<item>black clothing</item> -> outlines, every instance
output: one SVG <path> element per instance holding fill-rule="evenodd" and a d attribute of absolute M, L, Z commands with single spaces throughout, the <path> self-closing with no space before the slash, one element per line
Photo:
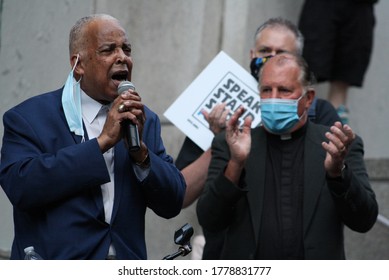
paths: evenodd
<path fill-rule="evenodd" d="M 304 37 L 304 43 L 303 56 L 306 60 L 310 68 L 315 75 L 318 82 L 339 80 L 354 86 L 362 87 L 364 76 L 370 61 L 373 43 L 373 32 L 375 24 L 374 7 L 374 0 L 306 0 L 303 6 L 299 22 L 299 27 Z"/>
<path fill-rule="evenodd" d="M 320 99 L 315 98 L 314 102 L 309 110 L 308 114 L 309 118 L 312 122 L 317 123 L 323 124 L 328 126 L 332 125 L 337 121 L 341 121 L 336 111 L 330 102 L 326 100 Z M 205 229 L 203 229 L 203 232 L 206 242 L 203 253 L 203 260 L 212 260 L 219 259 L 220 253 L 222 251 L 224 240 L 224 231 L 218 232 L 209 232 Z M 183 144 L 175 163 L 178 169 L 181 170 L 196 160 L 201 156 L 204 151 L 191 140 L 190 138 L 186 137 Z"/>
<path fill-rule="evenodd" d="M 326 140 L 325 134 L 330 128 L 309 122 L 304 138 L 303 175 L 302 227 L 303 255 L 304 259 L 345 259 L 344 242 L 344 225 L 357 232 L 366 232 L 371 229 L 375 222 L 378 214 L 378 207 L 374 192 L 371 188 L 363 159 L 363 140 L 357 136 L 349 147 L 345 162 L 345 168 L 341 178 L 328 179 L 324 164 L 326 152 L 322 147 L 322 142 Z M 220 255 L 220 259 L 256 259 L 261 229 L 263 222 L 265 198 L 266 160 L 269 152 L 267 144 L 268 134 L 263 127 L 257 127 L 251 130 L 251 149 L 238 184 L 232 182 L 226 178 L 223 171 L 228 163 L 230 156 L 229 147 L 225 138 L 225 133 L 217 134 L 212 143 L 212 158 L 209 168 L 208 177 L 203 191 L 197 202 L 197 214 L 200 225 L 209 231 L 216 232 L 224 230 L 224 244 Z M 299 245 L 289 254 L 289 258 L 293 258 L 292 254 L 299 253 Z"/>
<path fill-rule="evenodd" d="M 303 259 L 304 257 L 302 234 L 302 205 L 303 197 L 304 143 L 304 137 L 306 128 L 304 127 L 293 133 L 290 139 L 282 140 L 280 136 L 268 133 L 267 136 L 267 147 L 268 153 L 266 158 L 266 162 L 264 199 L 261 229 L 259 235 L 258 250 L 256 259 Z"/>

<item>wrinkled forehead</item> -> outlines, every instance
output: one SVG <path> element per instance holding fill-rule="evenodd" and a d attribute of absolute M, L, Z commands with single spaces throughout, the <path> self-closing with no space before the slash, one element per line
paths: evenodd
<path fill-rule="evenodd" d="M 268 70 L 269 69 L 275 69 L 273 68 L 282 69 L 286 69 L 299 68 L 295 57 L 292 55 L 288 53 L 284 53 L 272 57 L 266 62 L 263 68 L 263 72 Z"/>
<path fill-rule="evenodd" d="M 120 24 L 119 21 L 114 18 L 106 17 L 108 18 L 102 17 L 104 18 L 97 18 L 89 23 L 88 28 L 88 35 L 92 37 L 94 36 L 97 37 L 103 37 L 107 38 L 121 36 L 126 37 L 126 33 L 124 29 Z"/>
<path fill-rule="evenodd" d="M 271 78 L 271 80 L 283 77 L 288 77 L 292 80 L 297 79 L 299 80 L 300 73 L 300 69 L 295 57 L 292 55 L 287 53 L 283 53 L 270 58 L 264 65 L 261 70 L 259 75 L 260 83 L 262 84 L 264 80 L 263 78 L 265 77 L 265 79 Z"/>

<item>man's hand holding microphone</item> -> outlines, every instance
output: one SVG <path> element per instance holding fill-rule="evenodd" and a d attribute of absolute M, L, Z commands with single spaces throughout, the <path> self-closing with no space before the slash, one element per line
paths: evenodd
<path fill-rule="evenodd" d="M 113 102 L 111 108 L 108 113 L 106 121 L 102 132 L 98 138 L 98 142 L 103 153 L 112 147 L 118 142 L 123 139 L 131 157 L 136 164 L 142 167 L 147 167 L 149 162 L 148 150 L 146 146 L 142 141 L 142 136 L 143 126 L 146 119 L 143 108 L 143 104 L 139 95 L 135 90 L 135 86 L 130 81 L 122 81 L 118 87 L 118 97 Z"/>

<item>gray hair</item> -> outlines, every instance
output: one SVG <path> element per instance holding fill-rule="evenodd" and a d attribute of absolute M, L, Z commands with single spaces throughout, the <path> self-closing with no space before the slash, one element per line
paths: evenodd
<path fill-rule="evenodd" d="M 79 52 L 82 47 L 84 43 L 83 38 L 85 34 L 84 33 L 84 28 L 90 23 L 97 19 L 112 19 L 116 20 L 115 18 L 109 15 L 105 14 L 93 14 L 84 17 L 78 20 L 73 26 L 70 31 L 69 36 L 69 51 L 70 55 Z"/>
<path fill-rule="evenodd" d="M 302 54 L 304 43 L 304 38 L 297 26 L 290 21 L 286 19 L 279 17 L 275 18 L 271 18 L 269 19 L 257 28 L 256 33 L 255 31 L 254 41 L 256 41 L 258 37 L 263 30 L 267 28 L 272 28 L 277 27 L 285 29 L 290 31 L 295 35 L 296 39 L 296 48 L 299 55 L 303 55 Z"/>

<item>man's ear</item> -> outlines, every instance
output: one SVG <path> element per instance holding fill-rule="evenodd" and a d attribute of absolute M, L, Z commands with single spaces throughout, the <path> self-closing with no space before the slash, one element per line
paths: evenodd
<path fill-rule="evenodd" d="M 83 76 L 84 72 L 83 66 L 82 65 L 81 56 L 78 54 L 73 54 L 70 59 L 70 63 L 73 70 L 73 66 L 74 68 L 74 76 L 76 80 L 78 80 Z M 75 66 L 76 62 L 78 64 Z"/>
<path fill-rule="evenodd" d="M 313 88 L 309 88 L 306 93 L 307 100 L 306 105 L 306 107 L 308 110 L 311 105 L 314 99 L 316 92 L 315 94 L 315 89 Z"/>

